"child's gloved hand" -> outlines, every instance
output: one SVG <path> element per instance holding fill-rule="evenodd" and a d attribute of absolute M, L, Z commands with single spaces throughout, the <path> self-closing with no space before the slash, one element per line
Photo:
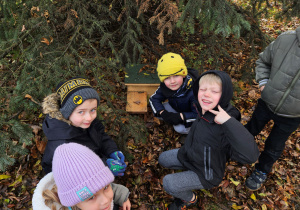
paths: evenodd
<path fill-rule="evenodd" d="M 169 112 L 165 110 L 161 113 L 161 116 L 165 122 L 166 122 L 172 125 L 177 125 L 183 123 L 183 121 L 180 115 L 180 113 L 175 113 Z"/>
<path fill-rule="evenodd" d="M 106 162 L 109 168 L 112 172 L 114 175 L 115 176 L 123 176 L 125 171 L 126 165 L 127 164 L 122 164 L 119 160 L 115 160 L 110 158 L 106 160 Z"/>
<path fill-rule="evenodd" d="M 108 156 L 111 158 L 115 160 L 119 160 L 121 163 L 126 165 L 124 161 L 125 161 L 125 157 L 121 151 L 117 151 L 112 153 Z"/>

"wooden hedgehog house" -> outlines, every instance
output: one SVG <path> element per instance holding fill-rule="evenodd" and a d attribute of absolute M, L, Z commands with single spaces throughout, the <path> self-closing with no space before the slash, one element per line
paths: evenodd
<path fill-rule="evenodd" d="M 135 64 L 127 66 L 126 71 L 125 80 L 125 84 L 127 87 L 127 100 L 126 111 L 130 113 L 143 114 L 147 113 L 147 107 L 148 99 L 157 89 L 160 83 L 160 81 L 157 75 L 155 67 L 153 65 L 139 64 Z"/>

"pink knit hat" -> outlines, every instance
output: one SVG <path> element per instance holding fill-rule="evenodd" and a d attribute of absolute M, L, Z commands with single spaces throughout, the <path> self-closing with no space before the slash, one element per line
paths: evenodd
<path fill-rule="evenodd" d="M 110 170 L 95 153 L 85 146 L 75 143 L 68 143 L 59 146 L 55 151 L 53 159 L 53 167 L 52 169 L 55 182 L 57 186 L 58 194 L 61 204 L 68 207 L 73 206 L 85 200 L 109 184 L 114 181 L 114 176 Z"/>

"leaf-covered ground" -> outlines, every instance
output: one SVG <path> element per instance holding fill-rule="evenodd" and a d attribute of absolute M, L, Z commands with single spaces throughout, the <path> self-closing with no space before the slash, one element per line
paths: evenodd
<path fill-rule="evenodd" d="M 226 170 L 224 179 L 220 185 L 210 190 L 204 190 L 196 191 L 200 199 L 199 205 L 193 209 L 300 209 L 300 164 L 299 160 L 300 152 L 300 129 L 299 129 L 291 135 L 286 144 L 286 147 L 280 159 L 275 163 L 267 181 L 260 190 L 253 192 L 246 189 L 244 185 L 245 180 L 251 173 L 253 169 L 253 165 L 247 165 L 243 166 L 235 162 L 228 163 Z M 131 191 L 130 198 L 133 209 L 165 209 L 166 205 L 172 201 L 172 197 L 165 193 L 162 187 L 162 179 L 166 174 L 175 172 L 174 170 L 164 169 L 158 163 L 158 157 L 161 152 L 171 149 L 181 147 L 181 138 L 180 134 L 175 133 L 171 126 L 153 117 L 150 109 L 148 106 L 148 113 L 144 116 L 140 116 L 144 121 L 147 127 L 149 134 L 145 143 L 135 143 L 132 139 L 128 139 L 128 148 L 132 156 L 132 162 L 129 162 L 125 176 L 116 178 L 116 182 L 126 185 Z M 3 209 L 30 209 L 32 194 L 38 182 L 43 176 L 40 162 L 41 158 L 41 152 L 45 148 L 45 143 L 42 138 L 41 120 L 37 118 L 38 123 L 32 126 L 33 132 L 35 134 L 34 145 L 30 148 L 30 154 L 24 157 L 20 158 L 14 166 L 9 168 L 6 172 L 0 175 L 0 207 Z M 250 118 L 260 94 L 256 84 L 251 85 L 240 80 L 240 76 L 234 71 L 230 71 L 235 87 L 234 102 L 237 107 L 242 113 L 242 123 L 245 124 Z M 295 28 L 300 25 L 297 19 L 286 25 L 279 24 L 272 19 L 262 21 L 262 30 L 275 38 L 279 33 L 277 32 Z M 272 126 L 271 121 L 256 139 L 261 151 L 264 146 L 264 141 L 267 137 Z M 245 58 L 249 52 L 249 46 L 244 46 L 244 50 L 232 52 L 232 56 L 237 57 L 241 63 L 245 62 Z M 171 51 L 180 51 L 180 42 L 175 45 L 165 45 Z M 125 102 L 120 102 L 123 106 L 125 110 Z M 126 94 L 125 90 L 118 94 Z"/>

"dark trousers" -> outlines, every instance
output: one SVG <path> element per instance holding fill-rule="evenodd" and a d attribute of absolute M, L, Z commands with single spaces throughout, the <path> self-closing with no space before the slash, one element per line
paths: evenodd
<path fill-rule="evenodd" d="M 119 210 L 120 206 L 114 203 L 114 205 L 113 210 Z"/>
<path fill-rule="evenodd" d="M 292 118 L 282 117 L 275 114 L 270 110 L 262 99 L 259 99 L 257 106 L 253 114 L 251 119 L 245 126 L 253 136 L 257 136 L 260 132 L 270 120 L 274 120 L 274 125 L 268 137 L 265 142 L 265 146 L 262 152 L 259 157 L 258 162 L 255 166 L 255 168 L 263 172 L 268 173 L 271 171 L 273 165 L 280 157 L 285 147 L 285 143 L 288 138 L 298 127 L 300 123 L 300 118 Z"/>

